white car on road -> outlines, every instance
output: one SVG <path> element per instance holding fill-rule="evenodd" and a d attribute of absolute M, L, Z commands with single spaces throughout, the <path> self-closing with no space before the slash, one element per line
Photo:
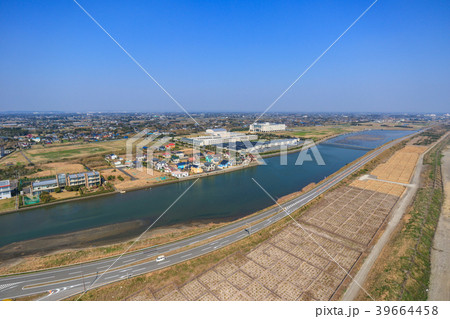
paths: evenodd
<path fill-rule="evenodd" d="M 165 260 L 165 256 L 164 255 L 160 255 L 162 256 L 158 256 L 156 259 L 156 262 L 160 262 Z"/>

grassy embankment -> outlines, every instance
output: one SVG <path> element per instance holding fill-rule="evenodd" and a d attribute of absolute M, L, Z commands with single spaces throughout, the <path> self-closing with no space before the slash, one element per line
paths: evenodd
<path fill-rule="evenodd" d="M 10 199 L 6 199 L 0 200 L 0 213 L 2 212 L 14 210 L 15 208 L 15 198 L 8 198 Z"/>
<path fill-rule="evenodd" d="M 443 193 L 440 168 L 441 150 L 444 145 L 449 142 L 449 137 L 437 145 L 424 156 L 424 169 L 422 173 L 422 183 L 416 195 L 411 208 L 403 218 L 392 239 L 383 250 L 365 284 L 365 289 L 377 300 L 426 300 L 431 270 L 430 262 L 433 239 L 439 218 L 443 201 Z M 364 301 L 368 298 L 366 294 L 360 294 L 359 299 Z"/>

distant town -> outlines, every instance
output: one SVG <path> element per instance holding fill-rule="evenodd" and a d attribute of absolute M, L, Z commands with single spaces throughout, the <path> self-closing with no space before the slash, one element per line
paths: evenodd
<path fill-rule="evenodd" d="M 412 129 L 447 120 L 450 114 L 329 114 L 325 113 L 297 114 L 267 114 L 263 121 L 254 122 L 259 114 L 237 113 L 201 113 L 192 115 L 195 121 L 185 114 L 117 113 L 84 113 L 70 114 L 55 112 L 5 113 L 0 120 L 1 151 L 0 166 L 0 199 L 6 199 L 0 211 L 11 211 L 36 205 L 113 192 L 124 192 L 129 190 L 148 187 L 175 180 L 221 173 L 258 164 L 258 157 L 285 150 L 293 150 L 301 148 L 305 140 L 317 142 L 339 134 L 356 131 L 378 129 Z M 138 135 L 139 139 L 133 142 L 139 146 L 134 147 L 131 154 L 127 154 L 126 143 Z M 156 138 L 161 138 L 165 143 L 156 144 Z"/>

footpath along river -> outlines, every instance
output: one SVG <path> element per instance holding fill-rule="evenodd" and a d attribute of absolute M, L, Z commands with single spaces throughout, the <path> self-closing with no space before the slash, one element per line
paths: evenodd
<path fill-rule="evenodd" d="M 280 157 L 276 156 L 264 159 L 267 164 L 223 174 L 201 178 L 157 223 L 155 227 L 167 226 L 207 220 L 228 220 L 240 218 L 274 204 L 251 179 L 255 178 L 275 199 L 300 190 L 305 186 L 313 182 L 317 183 L 368 152 L 368 150 L 411 133 L 413 131 L 383 131 L 376 130 L 353 134 L 349 134 L 335 138 L 317 146 L 326 165 L 319 165 L 314 161 L 306 161 L 301 165 L 295 165 L 299 152 L 287 155 L 287 165 L 280 165 Z M 172 184 L 108 196 L 64 203 L 0 216 L 0 247 L 17 242 L 50 236 L 73 233 L 103 226 L 134 222 L 133 227 L 127 229 L 127 236 L 131 237 L 140 233 L 169 207 L 173 202 L 195 180 L 191 180 Z"/>

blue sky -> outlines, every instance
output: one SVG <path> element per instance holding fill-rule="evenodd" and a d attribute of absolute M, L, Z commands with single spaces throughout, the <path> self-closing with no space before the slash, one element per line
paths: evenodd
<path fill-rule="evenodd" d="M 312 1 L 169 1 L 127 0 L 113 1 L 79 0 L 80 4 L 107 30 L 189 111 L 264 111 L 373 1 L 322 0 Z M 404 0 L 394 1 L 380 0 L 270 111 L 295 111 L 300 112 L 339 111 L 449 112 L 450 48 L 450 0 Z M 178 107 L 70 0 L 51 0 L 43 1 L 9 0 L 0 2 L 0 111 L 26 110 L 97 111 L 179 111 Z"/>

